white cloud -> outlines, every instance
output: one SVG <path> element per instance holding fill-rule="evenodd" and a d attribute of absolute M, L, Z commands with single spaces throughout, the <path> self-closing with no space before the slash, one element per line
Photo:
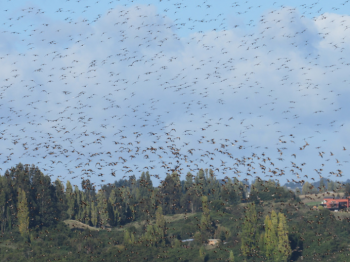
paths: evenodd
<path fill-rule="evenodd" d="M 83 168 L 73 168 L 90 158 L 97 162 L 119 161 L 117 168 L 127 170 L 135 165 L 157 165 L 164 160 L 176 165 L 176 159 L 167 146 L 182 148 L 181 154 L 187 154 L 187 149 L 194 148 L 216 153 L 215 161 L 207 160 L 209 165 L 229 156 L 217 152 L 218 143 L 213 144 L 210 140 L 223 141 L 226 137 L 230 141 L 239 140 L 236 146 L 224 149 L 239 157 L 263 151 L 277 157 L 275 148 L 280 148 L 279 139 L 287 139 L 285 161 L 280 164 L 286 166 L 293 153 L 310 158 L 310 166 L 319 164 L 317 147 L 326 139 L 328 146 L 341 143 L 341 139 L 328 124 L 336 119 L 349 125 L 346 114 L 339 114 L 337 109 L 347 110 L 347 104 L 340 98 L 347 92 L 347 61 L 339 65 L 339 61 L 348 50 L 347 30 L 338 30 L 337 23 L 347 24 L 348 18 L 332 14 L 324 14 L 327 18 L 313 20 L 301 17 L 297 11 L 285 8 L 273 13 L 266 13 L 263 22 L 249 34 L 233 29 L 222 31 L 197 33 L 179 38 L 170 19 L 159 15 L 154 6 L 129 7 L 118 7 L 91 25 L 86 22 L 58 22 L 45 17 L 41 18 L 50 26 L 41 26 L 28 34 L 33 35 L 20 42 L 20 37 L 3 32 L 4 40 L 0 52 L 2 59 L 0 80 L 5 84 L 1 87 L 2 104 L 2 117 L 9 117 L 4 135 L 8 140 L 4 143 L 3 156 L 9 154 L 5 148 L 13 148 L 12 160 L 21 158 L 23 152 L 39 153 L 35 161 L 46 163 L 62 161 L 61 166 L 75 171 L 74 175 L 80 174 Z M 148 150 L 149 160 L 145 160 L 143 150 L 152 147 L 164 147 L 168 154 L 161 158 Z M 306 137 L 311 141 L 313 150 L 310 154 L 298 151 Z M 19 50 L 26 55 L 19 55 L 5 43 L 17 41 Z M 104 153 L 111 151 L 114 157 L 94 155 L 94 151 Z M 123 151 L 112 141 L 125 142 Z M 295 137 L 293 143 L 287 138 L 292 133 Z M 48 169 L 57 175 L 57 166 Z M 108 172 L 109 167 L 100 170 L 93 169 L 97 172 Z M 345 127 L 338 129 L 343 138 Z M 20 143 L 13 145 L 11 141 L 20 139 Z M 136 154 L 136 145 L 140 145 L 140 153 Z M 123 165 L 119 157 L 129 160 Z M 200 159 L 193 158 L 194 163 L 200 164 Z M 23 145 L 26 141 L 28 149 L 23 151 Z M 85 155 L 77 155 L 72 148 Z M 342 153 L 338 158 L 347 159 Z M 43 148 L 45 142 L 51 147 Z M 339 48 L 331 47 L 335 43 Z M 246 149 L 237 149 L 241 145 Z"/>

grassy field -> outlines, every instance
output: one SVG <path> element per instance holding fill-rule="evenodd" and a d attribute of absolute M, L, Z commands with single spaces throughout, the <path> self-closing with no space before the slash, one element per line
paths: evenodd
<path fill-rule="evenodd" d="M 10 249 L 8 248 L 14 249 L 18 248 L 16 245 L 9 240 L 4 241 L 6 242 L 0 242 L 0 248 L 1 248 Z"/>
<path fill-rule="evenodd" d="M 131 227 L 135 227 L 137 229 L 146 224 L 155 224 L 155 219 L 150 219 L 149 221 L 145 220 L 134 222 L 129 223 L 127 224 L 123 227 L 107 228 L 105 229 L 93 227 L 87 225 L 81 222 L 74 220 L 65 220 L 64 223 L 68 225 L 70 229 L 88 229 L 92 231 L 105 230 L 110 231 L 112 230 L 123 231 L 125 226 L 125 228 Z M 198 213 L 188 213 L 187 215 L 183 214 L 168 215 L 164 216 L 166 222 L 169 223 L 184 219 L 187 217 L 191 217 L 197 214 Z"/>
<path fill-rule="evenodd" d="M 92 231 L 97 231 L 100 229 L 93 227 L 89 226 L 81 222 L 74 220 L 64 220 L 64 223 L 68 225 L 70 229 L 74 229 L 72 228 L 79 229 L 88 229 Z"/>
<path fill-rule="evenodd" d="M 347 211 L 341 210 L 343 211 L 336 212 L 332 212 L 332 213 L 336 219 L 341 220 L 350 218 L 350 212 L 348 211 Z"/>
<path fill-rule="evenodd" d="M 321 204 L 321 201 L 312 201 L 314 202 L 309 202 L 305 203 L 306 205 L 311 206 L 316 206 Z"/>
<path fill-rule="evenodd" d="M 324 198 L 325 197 L 330 197 L 337 196 L 338 193 L 336 194 L 319 193 L 317 194 L 299 195 L 299 198 L 306 204 L 320 202 L 318 203 L 319 205 Z M 344 195 L 344 193 L 339 193 L 340 197 L 343 197 Z"/>

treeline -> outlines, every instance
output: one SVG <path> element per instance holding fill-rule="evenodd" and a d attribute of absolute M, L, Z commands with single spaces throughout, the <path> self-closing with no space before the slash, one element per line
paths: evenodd
<path fill-rule="evenodd" d="M 344 182 L 339 181 L 335 181 L 321 177 L 319 181 L 311 182 L 306 181 L 302 184 L 291 182 L 285 183 L 284 186 L 285 187 L 292 189 L 296 192 L 297 195 L 301 194 L 305 195 L 310 194 L 315 194 L 319 193 L 330 192 L 345 193 L 346 196 L 350 196 L 350 181 L 349 179 Z"/>
<path fill-rule="evenodd" d="M 166 177 L 159 187 L 154 187 L 149 173 L 144 171 L 138 179 L 134 176 L 117 181 L 113 184 L 104 185 L 97 193 L 95 186 L 88 180 L 82 180 L 82 190 L 67 181 L 65 187 L 61 181 L 57 180 L 52 183 L 50 177 L 44 174 L 35 166 L 24 165 L 20 163 L 0 177 L 0 228 L 2 232 L 17 226 L 30 229 L 55 226 L 57 222 L 67 219 L 74 219 L 94 227 L 115 226 L 122 225 L 135 220 L 154 217 L 157 207 L 161 206 L 164 214 L 174 214 L 188 212 L 197 212 L 201 210 L 201 197 L 206 194 L 210 201 L 221 200 L 225 203 L 232 204 L 241 202 L 246 196 L 246 187 L 237 180 L 218 181 L 211 170 L 200 170 L 195 177 L 188 172 L 185 181 L 180 181 L 179 176 L 175 173 Z"/>
<path fill-rule="evenodd" d="M 67 181 L 64 186 L 59 180 L 53 182 L 35 166 L 19 164 L 0 177 L 1 224 L 0 245 L 1 261 L 13 261 L 15 257 L 28 261 L 51 261 L 59 257 L 63 261 L 93 261 L 115 257 L 119 261 L 130 261 L 138 259 L 154 261 L 160 258 L 165 261 L 172 261 L 180 257 L 187 261 L 212 261 L 220 259 L 235 261 L 297 261 L 303 256 L 304 261 L 310 261 L 315 258 L 324 261 L 333 257 L 339 261 L 344 261 L 347 248 L 346 240 L 350 231 L 349 223 L 350 219 L 339 221 L 325 208 L 315 212 L 303 205 L 295 194 L 272 180 L 266 181 L 257 178 L 250 186 L 236 179 L 217 179 L 212 170 L 201 170 L 195 175 L 188 173 L 185 180 L 181 181 L 176 173 L 167 176 L 158 187 L 154 187 L 149 172 L 142 173 L 139 178 L 133 176 L 103 186 L 98 191 L 89 180 L 82 180 L 81 189 Z M 77 229 L 70 231 L 62 221 L 72 218 L 93 227 L 114 227 L 112 234 L 105 230 L 85 230 Z M 207 249 L 203 246 L 210 238 L 222 239 L 219 249 Z M 183 213 L 187 218 L 166 224 L 164 215 L 170 215 Z M 193 238 L 190 248 L 179 240 Z M 127 224 L 132 221 L 137 221 L 141 223 Z"/>
<path fill-rule="evenodd" d="M 66 218 L 66 199 L 62 184 L 58 180 L 52 183 L 49 176 L 43 174 L 37 167 L 19 164 L 10 170 L 6 170 L 5 174 L 0 177 L 0 228 L 1 232 L 8 231 L 18 227 L 18 222 L 25 223 L 24 229 L 31 229 L 54 226 L 57 222 Z"/>
<path fill-rule="evenodd" d="M 348 182 L 343 183 L 338 181 L 333 181 L 329 179 L 326 180 L 325 178 L 320 178 L 319 182 L 310 183 L 306 181 L 303 185 L 301 190 L 301 194 L 313 194 L 317 193 L 330 192 L 345 193 L 345 196 L 350 196 L 350 183 Z"/>
<path fill-rule="evenodd" d="M 119 226 L 137 220 L 150 219 L 154 217 L 158 207 L 162 207 L 164 215 L 184 213 L 202 212 L 202 196 L 207 196 L 212 208 L 219 209 L 226 205 L 235 205 L 239 203 L 248 201 L 247 194 L 249 186 L 236 178 L 232 179 L 228 178 L 219 180 L 215 176 L 213 170 L 207 169 L 198 171 L 196 175 L 188 173 L 185 180 L 180 181 L 179 175 L 175 173 L 167 176 L 158 187 L 154 187 L 149 172 L 143 172 L 138 179 L 134 176 L 104 185 L 98 191 L 89 180 L 82 180 L 82 190 L 67 181 L 65 186 L 61 181 L 57 180 L 52 183 L 50 177 L 44 174 L 35 166 L 24 165 L 20 163 L 6 172 L 0 179 L 0 228 L 2 232 L 9 230 L 16 226 L 29 229 L 55 226 L 57 222 L 67 219 L 73 219 L 94 227 Z M 271 180 L 265 181 L 257 179 L 252 186 L 249 200 L 257 201 L 268 200 L 285 201 L 296 196 Z"/>

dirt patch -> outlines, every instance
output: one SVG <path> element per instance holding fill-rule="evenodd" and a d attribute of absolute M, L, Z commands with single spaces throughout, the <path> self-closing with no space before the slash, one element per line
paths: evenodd
<path fill-rule="evenodd" d="M 78 221 L 74 220 L 64 220 L 63 222 L 68 225 L 70 229 L 88 229 L 92 231 L 99 231 L 100 229 L 93 227 L 90 226 Z"/>

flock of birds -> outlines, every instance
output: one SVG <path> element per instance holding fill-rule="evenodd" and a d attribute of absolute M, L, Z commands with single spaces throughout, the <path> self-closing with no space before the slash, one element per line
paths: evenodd
<path fill-rule="evenodd" d="M 2 173 L 18 163 L 34 164 L 54 179 L 69 180 L 79 186 L 81 179 L 89 178 L 93 184 L 110 184 L 119 179 L 149 171 L 155 184 L 162 182 L 166 175 L 176 172 L 184 178 L 187 172 L 195 173 L 202 168 L 211 168 L 217 177 L 224 180 L 233 177 L 249 182 L 255 179 L 271 179 L 281 183 L 292 182 L 302 185 L 323 178 L 342 181 L 347 178 L 344 170 L 348 165 L 349 153 L 347 149 L 350 124 L 347 117 L 348 103 L 349 34 L 350 16 L 337 14 L 349 5 L 348 0 L 325 12 L 320 2 L 293 7 L 275 2 L 265 11 L 261 3 L 249 1 L 232 2 L 229 10 L 218 9 L 213 2 L 205 1 L 170 3 L 161 0 L 152 6 L 130 1 L 73 1 L 68 1 L 53 12 L 28 4 L 11 8 L 2 7 L 1 14 L 3 23 L 0 29 L 0 139 L 1 143 L 0 160 Z M 253 20 L 245 21 L 251 12 Z"/>
<path fill-rule="evenodd" d="M 294 7 L 273 4 L 273 8 L 262 12 L 260 5 L 246 1 L 233 3 L 231 12 L 212 15 L 215 5 L 205 1 L 195 7 L 207 13 L 201 20 L 186 16 L 186 3 L 175 3 L 162 11 L 153 6 L 134 3 L 123 5 L 111 0 L 109 9 L 91 21 L 81 16 L 102 4 L 98 0 L 93 7 L 76 0 L 77 9 L 60 8 L 51 14 L 36 6 L 2 10 L 2 15 L 8 19 L 1 26 L 0 62 L 2 67 L 0 81 L 1 162 L 3 171 L 19 162 L 34 164 L 55 178 L 78 181 L 87 177 L 95 183 L 106 183 L 148 170 L 155 179 L 163 180 L 167 173 L 177 172 L 182 175 L 188 172 L 196 172 L 201 168 L 211 168 L 219 178 L 235 177 L 249 181 L 260 176 L 279 181 L 300 183 L 325 177 L 342 180 L 349 156 L 346 146 L 349 124 L 346 113 L 347 99 L 349 38 L 347 32 L 350 25 L 349 16 L 335 14 L 339 9 L 348 5 L 349 0 L 323 14 L 320 2 Z M 239 17 L 255 9 L 263 13 L 255 25 L 251 22 L 244 24 Z M 214 23 L 216 28 L 208 30 L 208 26 Z M 64 19 L 53 18 L 59 13 Z"/>

